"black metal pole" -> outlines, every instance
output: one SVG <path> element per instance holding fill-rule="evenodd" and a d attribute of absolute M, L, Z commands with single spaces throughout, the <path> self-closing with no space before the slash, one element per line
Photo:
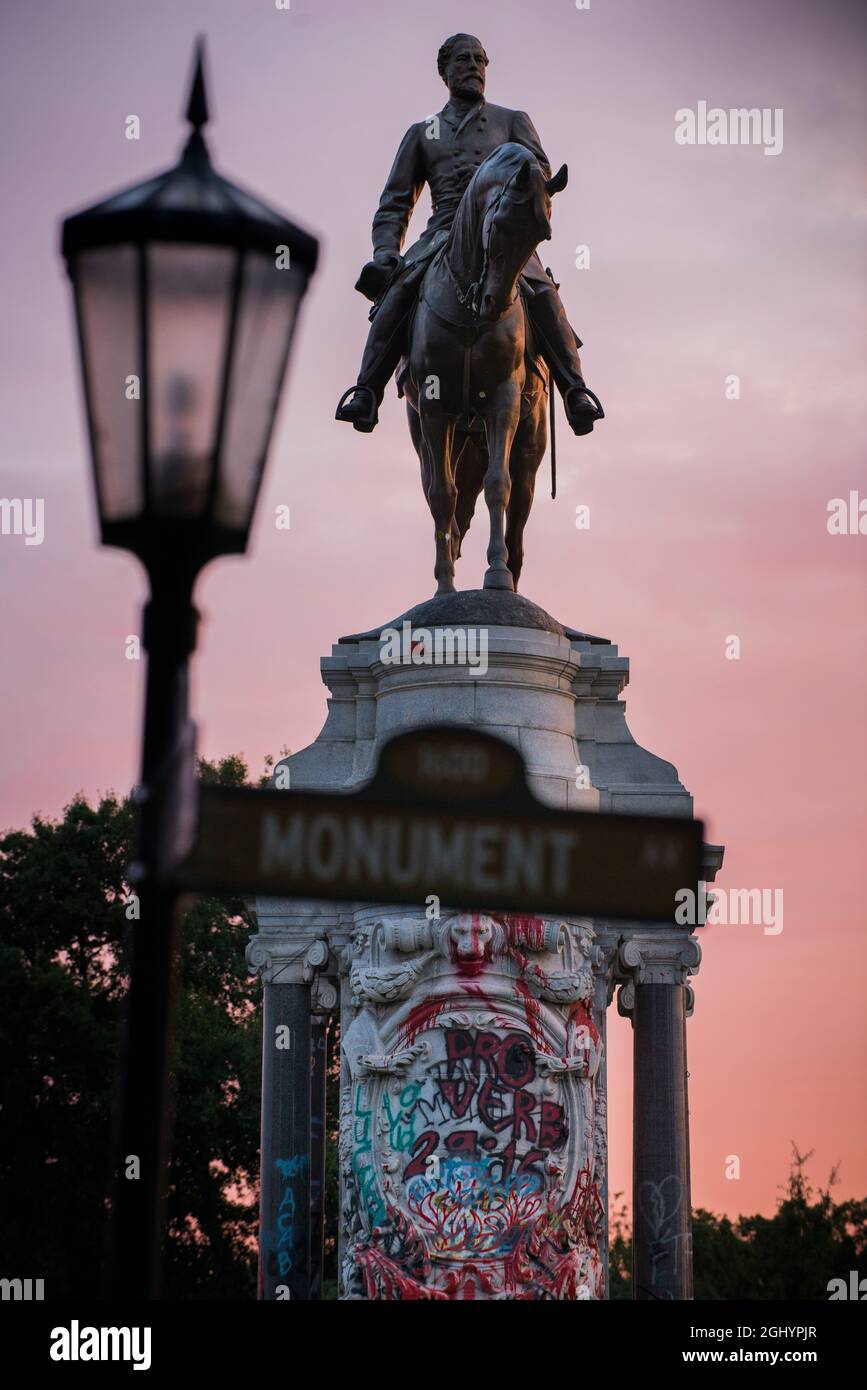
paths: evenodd
<path fill-rule="evenodd" d="M 131 924 L 130 986 L 125 1004 L 116 1087 L 112 1164 L 112 1188 L 104 1296 L 151 1300 L 160 1296 L 164 1223 L 164 1198 L 171 1126 L 169 1081 L 175 997 L 175 900 L 166 873 L 176 840 L 183 799 L 194 792 L 183 780 L 195 774 L 183 757 L 187 727 L 189 658 L 195 646 L 197 615 L 192 603 L 193 572 L 164 569 L 151 575 L 151 598 L 145 610 L 143 641 L 147 654 L 147 666 L 138 850 L 130 875 L 139 903 L 139 918 Z"/>
<path fill-rule="evenodd" d="M 684 1011 L 684 985 L 679 983 L 635 984 L 633 1017 L 634 1043 L 633 1291 L 635 1299 L 691 1300 L 693 1293 Z"/>
<path fill-rule="evenodd" d="M 259 1297 L 265 1300 L 310 1300 L 311 1192 L 310 1133 L 312 1062 L 311 992 L 309 983 L 268 983 L 264 984 L 260 1224 Z"/>

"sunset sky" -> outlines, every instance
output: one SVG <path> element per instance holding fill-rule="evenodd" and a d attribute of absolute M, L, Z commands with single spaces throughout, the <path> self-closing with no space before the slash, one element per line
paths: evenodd
<path fill-rule="evenodd" d="M 689 1045 L 694 1204 L 732 1213 L 773 1210 L 795 1140 L 820 1181 L 840 1162 L 838 1197 L 867 1195 L 865 1124 L 865 765 L 867 536 L 828 534 L 827 503 L 866 490 L 864 366 L 865 101 L 863 8 L 846 0 L 593 0 L 585 12 L 570 1 L 293 0 L 288 12 L 268 0 L 46 0 L 6 6 L 0 23 L 0 172 L 4 253 L 0 261 L 0 378 L 3 496 L 45 498 L 45 543 L 0 535 L 3 746 L 0 827 L 24 826 L 35 811 L 56 815 L 76 791 L 127 790 L 137 775 L 144 668 L 124 656 L 126 636 L 139 633 L 145 581 L 131 557 L 98 547 L 68 286 L 58 252 L 61 216 L 175 161 L 194 36 L 207 35 L 214 163 L 323 237 L 322 265 L 307 299 L 249 555 L 213 565 L 197 591 L 205 621 L 192 698 L 206 756 L 242 752 L 257 773 L 266 754 L 310 743 L 326 715 L 318 662 L 338 637 L 390 619 L 434 591 L 432 530 L 401 405 L 389 390 L 377 432 L 365 437 L 332 420 L 338 394 L 354 380 L 366 329 L 366 303 L 351 287 L 370 250 L 370 219 L 406 126 L 441 108 L 447 96 L 434 66 L 438 44 L 457 29 L 477 33 L 489 53 L 488 99 L 530 112 L 553 166 L 569 163 L 569 187 L 554 200 L 554 239 L 544 250 L 583 346 L 586 374 L 609 416 L 586 440 L 571 437 L 560 414 L 558 500 L 550 501 L 546 467 L 528 529 L 522 591 L 568 625 L 608 636 L 632 662 L 627 715 L 636 741 L 674 763 L 726 859 L 719 887 L 783 889 L 785 930 L 774 936 L 753 925 L 705 927 Z M 783 109 L 783 150 L 774 158 L 756 146 L 681 146 L 674 141 L 675 111 L 698 104 Z M 630 1176 L 630 1029 L 610 1011 L 611 1191 L 628 1191 Z M 477 587 L 485 565 L 479 528 L 457 570 L 460 587 Z M 141 140 L 123 138 L 127 115 L 140 116 Z M 291 530 L 275 528 L 277 505 L 291 506 Z M 740 1180 L 725 1179 L 726 1156 L 740 1156 Z M 574 527 L 579 504 L 590 506 L 590 530 Z M 574 266 L 579 244 L 590 246 L 590 268 Z M 729 375 L 740 377 L 740 400 L 725 397 Z M 730 636 L 740 637 L 740 660 L 725 658 Z M 424 227 L 426 197 L 409 235 Z"/>

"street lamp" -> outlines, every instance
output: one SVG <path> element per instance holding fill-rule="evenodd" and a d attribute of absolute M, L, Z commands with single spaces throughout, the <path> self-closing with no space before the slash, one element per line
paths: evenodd
<path fill-rule="evenodd" d="M 131 874 L 139 899 L 120 1073 L 119 1116 L 113 1159 L 115 1181 L 106 1290 L 116 1296 L 158 1297 L 164 1180 L 169 1138 L 167 1075 L 171 1045 L 175 939 L 172 871 L 190 844 L 194 815 L 194 730 L 187 717 L 188 663 L 195 646 L 197 616 L 191 597 L 198 572 L 211 558 L 245 551 L 302 297 L 316 266 L 319 242 L 254 196 L 221 177 L 212 167 L 202 131 L 208 117 L 200 40 L 186 115 L 192 129 L 177 166 L 65 219 L 61 246 L 74 290 L 81 363 L 102 541 L 139 555 L 148 573 L 151 595 L 144 614 L 143 641 L 148 654 L 138 848 Z"/>

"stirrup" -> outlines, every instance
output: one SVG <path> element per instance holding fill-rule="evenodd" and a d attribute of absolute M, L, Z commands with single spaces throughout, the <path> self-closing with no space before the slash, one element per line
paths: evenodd
<path fill-rule="evenodd" d="M 604 409 L 597 395 L 585 384 L 580 385 L 576 384 L 567 389 L 564 396 L 564 406 L 570 425 L 575 433 L 579 435 L 591 432 L 595 423 L 605 418 Z M 584 417 L 584 423 L 576 429 L 569 406 L 569 399 L 574 391 L 589 397 L 596 411 L 591 418 L 585 408 L 581 413 Z"/>
<path fill-rule="evenodd" d="M 336 420 L 351 422 L 356 430 L 367 433 L 372 432 L 378 422 L 378 404 L 375 392 L 369 387 L 357 384 L 345 390 L 339 401 L 335 415 Z M 362 393 L 370 400 L 366 410 L 360 399 L 358 402 L 358 416 L 353 408 L 356 404 L 355 398 L 349 406 L 345 405 L 349 397 L 356 397 Z"/>

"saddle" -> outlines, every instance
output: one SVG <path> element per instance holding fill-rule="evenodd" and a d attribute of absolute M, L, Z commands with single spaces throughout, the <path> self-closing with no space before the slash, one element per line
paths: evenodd
<path fill-rule="evenodd" d="M 401 361 L 396 375 L 397 395 L 403 399 L 405 383 L 410 370 L 405 350 L 411 340 L 414 323 L 423 294 L 425 277 L 437 254 L 437 247 L 427 256 L 415 262 L 404 271 L 403 286 L 406 290 L 415 289 L 411 304 L 404 323 Z M 549 370 L 537 347 L 531 318 L 527 305 L 535 292 L 522 275 L 517 284 L 524 314 L 525 344 L 524 360 L 528 379 L 532 373 L 539 377 L 548 390 L 549 384 Z M 531 408 L 531 394 L 529 386 L 525 385 L 522 404 L 522 418 Z M 471 417 L 470 429 L 483 429 L 482 420 Z"/>

